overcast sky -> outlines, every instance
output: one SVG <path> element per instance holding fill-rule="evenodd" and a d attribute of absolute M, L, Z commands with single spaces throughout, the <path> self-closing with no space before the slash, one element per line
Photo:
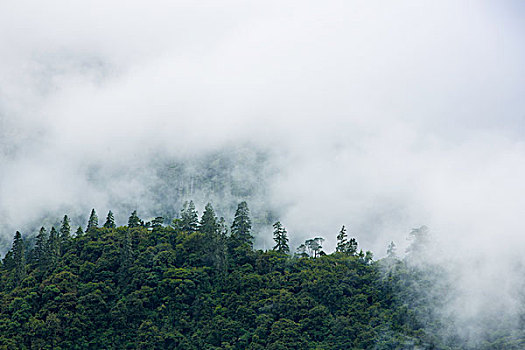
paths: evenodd
<path fill-rule="evenodd" d="M 504 272 L 521 257 L 525 241 L 525 48 L 523 42 L 525 5 L 520 1 L 289 1 L 6 1 L 0 2 L 0 219 L 4 227 L 14 228 L 43 215 L 96 207 L 106 211 L 109 196 L 136 201 L 147 181 L 147 160 L 159 153 L 173 158 L 190 157 L 241 142 L 271 151 L 277 172 L 268 182 L 268 206 L 279 208 L 281 220 L 290 231 L 297 233 L 294 244 L 309 235 L 324 235 L 331 251 L 339 227 L 345 223 L 366 249 L 373 249 L 380 257 L 391 239 L 403 247 L 409 229 L 426 223 L 452 259 L 463 255 L 497 260 L 496 268 L 474 266 L 463 273 L 463 281 L 477 269 L 493 277 L 487 282 L 468 279 L 468 284 L 482 289 L 510 276 Z M 107 187 L 90 183 L 90 171 L 94 166 L 112 175 Z"/>

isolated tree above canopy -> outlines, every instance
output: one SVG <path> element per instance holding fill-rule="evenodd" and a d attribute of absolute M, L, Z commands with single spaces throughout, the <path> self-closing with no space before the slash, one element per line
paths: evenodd
<path fill-rule="evenodd" d="M 247 203 L 244 201 L 239 203 L 237 208 L 233 222 L 231 228 L 231 234 L 233 239 L 238 241 L 241 244 L 247 244 L 251 246 L 253 245 L 253 236 L 251 233 L 252 225 L 250 217 L 250 214 Z"/>

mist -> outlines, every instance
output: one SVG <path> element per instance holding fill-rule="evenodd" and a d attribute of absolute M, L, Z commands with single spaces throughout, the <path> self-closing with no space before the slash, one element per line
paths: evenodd
<path fill-rule="evenodd" d="M 428 257 L 453 272 L 459 297 L 451 308 L 464 316 L 466 324 L 485 312 L 484 305 L 496 305 L 497 310 L 513 310 L 519 301 L 515 292 L 521 285 L 518 265 L 523 265 L 525 189 L 525 50 L 523 42 L 525 8 L 521 2 L 368 2 L 356 1 L 304 2 L 179 1 L 127 2 L 56 2 L 7 1 L 0 4 L 0 194 L 0 224 L 4 241 L 10 242 L 15 229 L 30 229 L 46 218 L 71 214 L 82 226 L 93 206 L 101 217 L 110 209 L 117 213 L 117 222 L 124 225 L 131 210 L 138 209 L 142 217 L 177 213 L 183 200 L 194 199 L 200 212 L 208 200 L 221 207 L 218 213 L 231 217 L 236 201 L 247 200 L 254 216 L 279 219 L 290 232 L 292 247 L 313 236 L 326 237 L 325 250 L 333 251 L 338 230 L 344 223 L 363 248 L 383 257 L 388 243 L 394 240 L 402 252 L 407 245 L 406 237 L 411 228 L 427 224 L 439 248 Z M 158 175 L 176 164 L 187 179 L 209 167 L 208 159 L 218 159 L 234 185 L 249 188 L 225 199 L 230 190 L 210 191 L 204 189 L 174 190 L 169 184 L 189 185 L 178 177 L 166 182 Z M 262 228 L 255 240 L 260 249 L 271 245 L 271 235 Z"/>

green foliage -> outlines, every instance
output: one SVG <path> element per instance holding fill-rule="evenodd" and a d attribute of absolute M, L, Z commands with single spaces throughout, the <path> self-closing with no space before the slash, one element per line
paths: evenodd
<path fill-rule="evenodd" d="M 161 227 L 164 221 L 164 218 L 161 216 L 157 216 L 159 217 L 156 217 L 152 220 L 151 225 L 152 228 L 157 228 Z"/>
<path fill-rule="evenodd" d="M 346 229 L 344 225 L 343 225 L 338 236 L 337 237 L 337 242 L 336 251 L 339 252 L 345 252 L 348 242 L 347 238 Z"/>
<path fill-rule="evenodd" d="M 98 217 L 96 213 L 95 209 L 92 209 L 90 216 L 88 220 L 88 223 L 86 228 L 86 232 L 88 232 L 97 228 L 98 226 Z"/>
<path fill-rule="evenodd" d="M 26 267 L 24 247 L 24 243 L 22 239 L 20 231 L 16 231 L 14 238 L 12 247 L 14 270 L 14 280 L 17 285 L 20 284 L 25 277 L 26 273 Z"/>
<path fill-rule="evenodd" d="M 204 234 L 210 236 L 216 234 L 218 229 L 218 221 L 213 208 L 209 202 L 205 207 L 204 211 L 199 224 L 199 231 Z"/>
<path fill-rule="evenodd" d="M 343 225 L 338 236 L 337 237 L 337 241 L 336 252 L 342 253 L 348 255 L 355 255 L 357 251 L 358 244 L 355 238 L 350 238 L 352 239 L 348 240 L 345 226 Z"/>
<path fill-rule="evenodd" d="M 198 214 L 195 208 L 194 202 L 190 200 L 189 202 L 185 202 L 181 211 L 181 219 L 177 222 L 177 226 L 180 230 L 188 232 L 193 232 L 197 231 L 198 225 Z"/>
<path fill-rule="evenodd" d="M 277 222 L 273 224 L 274 230 L 273 234 L 274 240 L 277 244 L 272 248 L 275 250 L 282 253 L 288 254 L 290 250 L 288 242 L 289 242 L 289 240 L 287 236 L 287 232 L 286 230 L 278 220 Z"/>
<path fill-rule="evenodd" d="M 70 220 L 67 215 L 65 215 L 62 221 L 61 226 L 59 231 L 60 233 L 60 241 L 63 242 L 68 242 L 71 237 L 71 229 Z"/>
<path fill-rule="evenodd" d="M 36 237 L 35 246 L 33 250 L 33 260 L 36 266 L 41 269 L 45 269 L 47 261 L 48 256 L 47 255 L 47 243 L 48 239 L 46 229 L 42 226 Z"/>
<path fill-rule="evenodd" d="M 251 249 L 251 236 L 247 206 L 240 204 L 232 230 L 236 237 L 250 238 L 242 244 L 228 236 L 224 218 L 217 219 L 212 207 L 207 205 L 198 229 L 192 230 L 162 226 L 162 217 L 150 228 L 145 225 L 97 228 L 95 223 L 85 232 L 70 238 L 68 248 L 62 255 L 58 254 L 59 234 L 53 227 L 48 238 L 44 227 L 38 233 L 29 263 L 25 261 L 25 244 L 19 231 L 15 236 L 12 249 L 4 257 L 0 270 L 0 349 L 331 349 L 520 349 L 523 344 L 523 333 L 494 335 L 478 346 L 465 343 L 454 331 L 452 320 L 442 320 L 436 313 L 449 286 L 438 283 L 444 279 L 438 268 L 418 268 L 393 256 L 381 261 L 373 261 L 371 252 L 352 254 L 322 254 L 322 239 L 318 237 L 305 242 L 302 258 L 286 256 L 284 245 L 267 252 Z M 278 221 L 274 227 L 281 241 L 286 231 Z"/>
<path fill-rule="evenodd" d="M 129 228 L 133 228 L 141 226 L 141 221 L 137 214 L 137 212 L 135 209 L 131 214 L 128 220 L 128 226 Z"/>
<path fill-rule="evenodd" d="M 116 227 L 114 216 L 113 212 L 110 209 L 107 215 L 106 220 L 103 226 L 105 228 L 111 229 Z"/>
<path fill-rule="evenodd" d="M 58 244 L 59 246 L 59 254 L 62 255 L 66 253 L 70 246 L 71 236 L 71 231 L 70 220 L 66 214 L 61 222 L 61 226 L 59 230 Z"/>
<path fill-rule="evenodd" d="M 233 240 L 237 246 L 245 244 L 249 245 L 251 247 L 253 244 L 253 237 L 251 233 L 252 223 L 251 225 L 250 213 L 246 202 L 244 201 L 239 203 L 237 208 L 233 222 L 231 228 L 231 236 Z"/>
<path fill-rule="evenodd" d="M 46 252 L 48 265 L 47 266 L 48 268 L 52 268 L 56 267 L 60 254 L 60 241 L 58 233 L 53 226 L 50 231 L 49 238 L 47 242 Z"/>
<path fill-rule="evenodd" d="M 299 257 L 311 257 L 315 258 L 322 255 L 326 255 L 325 254 L 322 250 L 322 243 L 324 242 L 324 238 L 320 237 L 316 237 L 316 238 L 306 240 L 305 243 L 300 245 L 297 249 L 297 254 L 295 254 Z"/>
<path fill-rule="evenodd" d="M 81 226 L 80 225 L 77 229 L 75 234 L 77 235 L 75 236 L 79 236 L 83 234 L 85 232 L 83 231 Z"/>

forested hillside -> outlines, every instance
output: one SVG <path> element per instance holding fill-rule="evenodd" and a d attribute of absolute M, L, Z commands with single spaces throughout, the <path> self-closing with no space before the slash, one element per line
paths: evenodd
<path fill-rule="evenodd" d="M 323 253 L 321 236 L 309 239 L 292 254 L 288 242 L 288 233 L 280 221 L 274 224 L 275 247 L 268 251 L 254 250 L 252 226 L 247 203 L 240 203 L 231 224 L 217 217 L 209 203 L 200 219 L 192 202 L 185 204 L 180 216 L 167 225 L 161 216 L 146 223 L 133 211 L 126 226 L 117 227 L 110 211 L 102 224 L 93 209 L 85 230 L 79 227 L 74 235 L 67 215 L 59 228 L 42 228 L 34 238 L 16 232 L 12 247 L 3 260 L 0 272 L 0 349 L 438 349 L 467 348 L 471 346 L 458 337 L 452 324 L 435 315 L 447 287 L 438 283 L 440 269 L 415 268 L 408 259 L 400 260 L 396 256 L 394 243 L 390 244 L 387 258 L 375 262 L 370 252 L 361 252 L 355 239 L 348 237 L 344 226 L 337 236 L 337 251 L 331 254 Z M 499 335 L 476 345 L 478 349 L 521 349 L 524 344 L 519 334 Z M 413 232 L 415 250 L 426 231 L 422 228 Z"/>

